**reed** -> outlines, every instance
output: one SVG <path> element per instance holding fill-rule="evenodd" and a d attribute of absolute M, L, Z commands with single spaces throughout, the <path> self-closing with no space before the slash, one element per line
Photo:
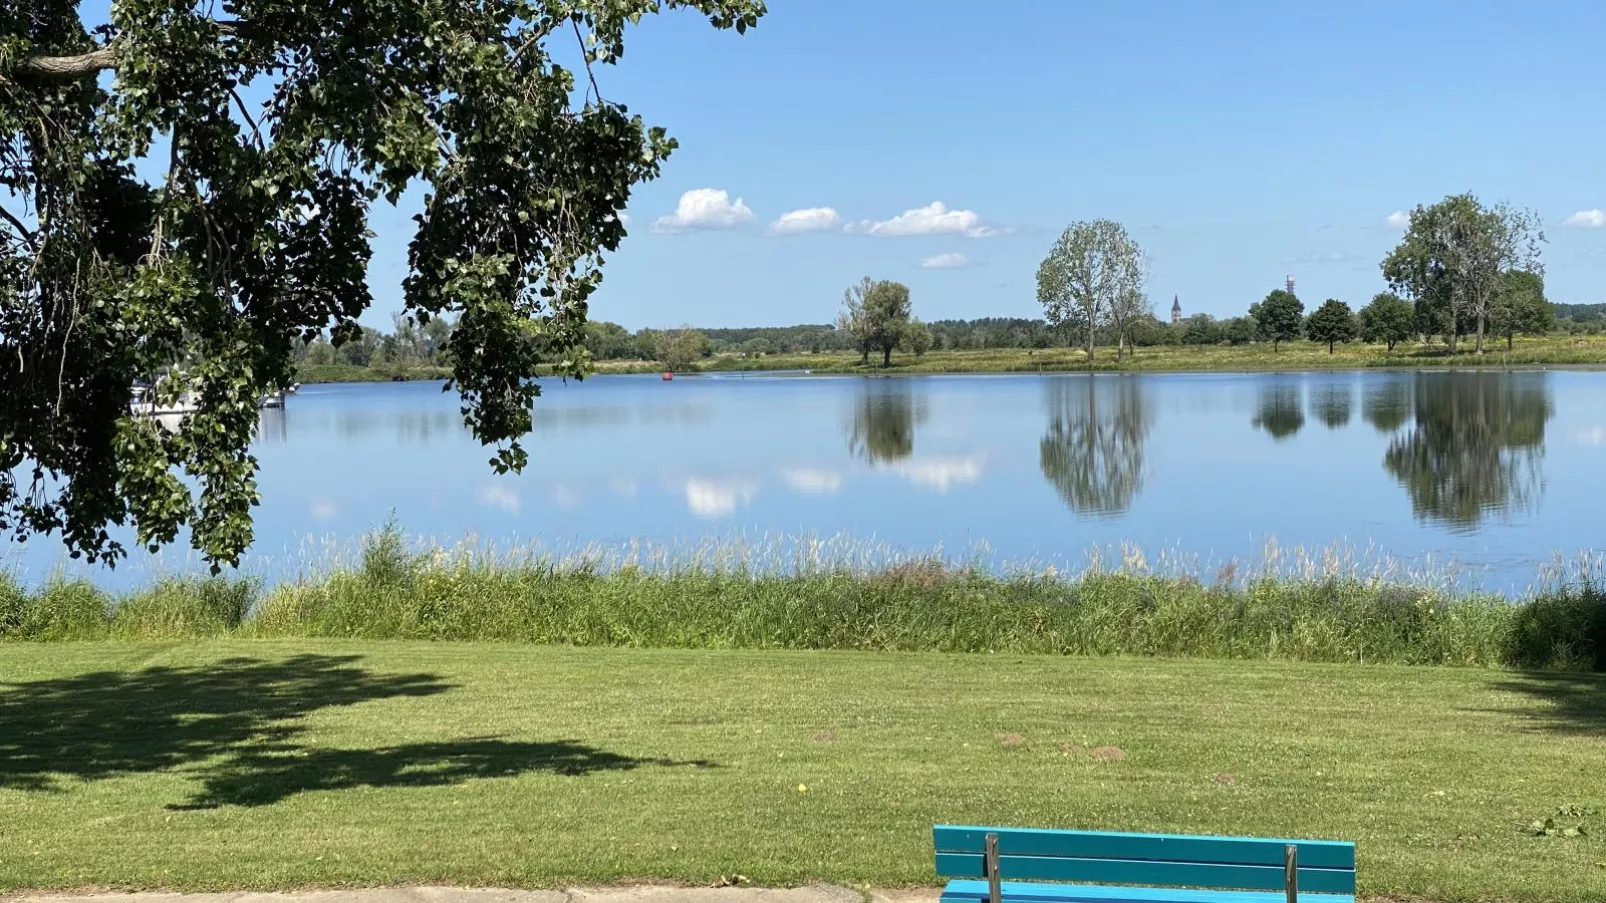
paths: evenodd
<path fill-rule="evenodd" d="M 560 553 L 529 547 L 500 551 L 470 544 L 450 548 L 409 542 L 393 524 L 368 535 L 352 552 L 336 552 L 298 581 L 268 586 L 257 580 L 169 577 L 131 594 L 112 595 L 81 581 L 54 579 L 31 591 L 0 575 L 0 638 L 15 640 L 166 639 L 210 637 L 420 639 L 656 648 L 833 649 L 1110 656 L 1125 655 L 1581 670 L 1606 669 L 1606 594 L 1601 561 L 1576 561 L 1537 573 L 1534 589 L 1516 599 L 1464 589 L 1450 574 L 1407 570 L 1387 560 L 1334 548 L 1315 552 L 1269 546 L 1259 561 L 1215 567 L 1170 554 L 1152 562 L 1131 548 L 1100 551 L 1072 574 L 1055 567 L 983 564 L 938 552 L 915 555 L 847 539 L 777 538 L 668 547 L 639 544 L 617 549 L 586 548 Z"/>

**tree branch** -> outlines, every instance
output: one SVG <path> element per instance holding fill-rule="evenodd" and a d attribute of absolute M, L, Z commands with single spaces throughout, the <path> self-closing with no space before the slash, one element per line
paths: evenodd
<path fill-rule="evenodd" d="M 23 239 L 31 246 L 34 244 L 34 233 L 30 230 L 16 217 L 2 206 L 0 206 L 0 214 L 14 226 L 18 231 Z"/>
<path fill-rule="evenodd" d="M 49 81 L 66 81 L 97 73 L 103 70 L 116 68 L 118 61 L 118 52 L 114 44 L 90 52 L 69 56 L 39 56 L 24 58 L 14 71 L 31 78 Z M 0 82 L 5 82 L 5 77 L 0 74 Z"/>

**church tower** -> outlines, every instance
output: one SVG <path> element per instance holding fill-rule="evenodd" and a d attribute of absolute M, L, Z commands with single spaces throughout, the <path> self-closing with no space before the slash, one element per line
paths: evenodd
<path fill-rule="evenodd" d="M 1171 309 L 1171 323 L 1176 324 L 1180 322 L 1182 318 L 1182 309 L 1179 301 L 1178 296 L 1174 295 L 1173 305 Z"/>

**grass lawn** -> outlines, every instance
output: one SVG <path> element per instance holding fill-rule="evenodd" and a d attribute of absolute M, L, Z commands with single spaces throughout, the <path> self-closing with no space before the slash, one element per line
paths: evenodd
<path fill-rule="evenodd" d="M 1471 669 L 1012 656 L 591 649 L 488 644 L 233 641 L 177 644 L 118 642 L 0 645 L 0 890 L 93 886 L 211 889 L 437 882 L 531 886 L 638 878 L 706 882 L 736 872 L 768 885 L 816 879 L 887 886 L 933 884 L 929 828 L 944 822 L 1355 839 L 1364 892 L 1436 899 L 1600 902 L 1606 895 L 1606 813 L 1606 747 L 1606 680 Z M 1523 826 L 1575 806 L 1556 826 L 1584 825 L 1587 836 L 1532 836 Z"/>

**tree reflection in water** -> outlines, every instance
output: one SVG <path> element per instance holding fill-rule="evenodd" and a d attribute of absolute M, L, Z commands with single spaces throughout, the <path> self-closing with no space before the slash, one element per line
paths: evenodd
<path fill-rule="evenodd" d="M 1276 441 L 1294 436 L 1306 423 L 1300 400 L 1300 386 L 1294 382 L 1278 379 L 1261 387 L 1255 418 L 1251 421 L 1255 427 L 1263 429 Z"/>
<path fill-rule="evenodd" d="M 1471 531 L 1489 514 L 1527 513 L 1536 507 L 1545 487 L 1542 466 L 1545 427 L 1553 412 L 1546 373 L 1421 373 L 1414 375 L 1414 425 L 1392 441 L 1384 456 L 1384 468 L 1405 487 L 1417 518 Z"/>
<path fill-rule="evenodd" d="M 1385 434 L 1393 433 L 1409 419 L 1412 409 L 1411 386 L 1408 378 L 1392 377 L 1367 387 L 1362 399 L 1362 417 L 1378 431 Z"/>
<path fill-rule="evenodd" d="M 1328 429 L 1338 429 L 1347 425 L 1351 418 L 1353 406 L 1353 387 L 1347 380 L 1342 382 L 1331 382 L 1316 386 L 1309 394 L 1309 403 L 1311 416 L 1323 423 Z"/>
<path fill-rule="evenodd" d="M 888 464 L 908 457 L 913 453 L 915 430 L 927 417 L 927 409 L 923 392 L 916 393 L 913 379 L 895 378 L 863 378 L 848 427 L 848 445 L 850 453 L 873 465 Z"/>
<path fill-rule="evenodd" d="M 1080 515 L 1113 516 L 1126 512 L 1144 485 L 1144 448 L 1153 420 L 1142 377 L 1125 375 L 1047 378 L 1045 400 L 1049 419 L 1047 431 L 1040 442 L 1040 465 L 1043 474 L 1069 508 Z"/>

